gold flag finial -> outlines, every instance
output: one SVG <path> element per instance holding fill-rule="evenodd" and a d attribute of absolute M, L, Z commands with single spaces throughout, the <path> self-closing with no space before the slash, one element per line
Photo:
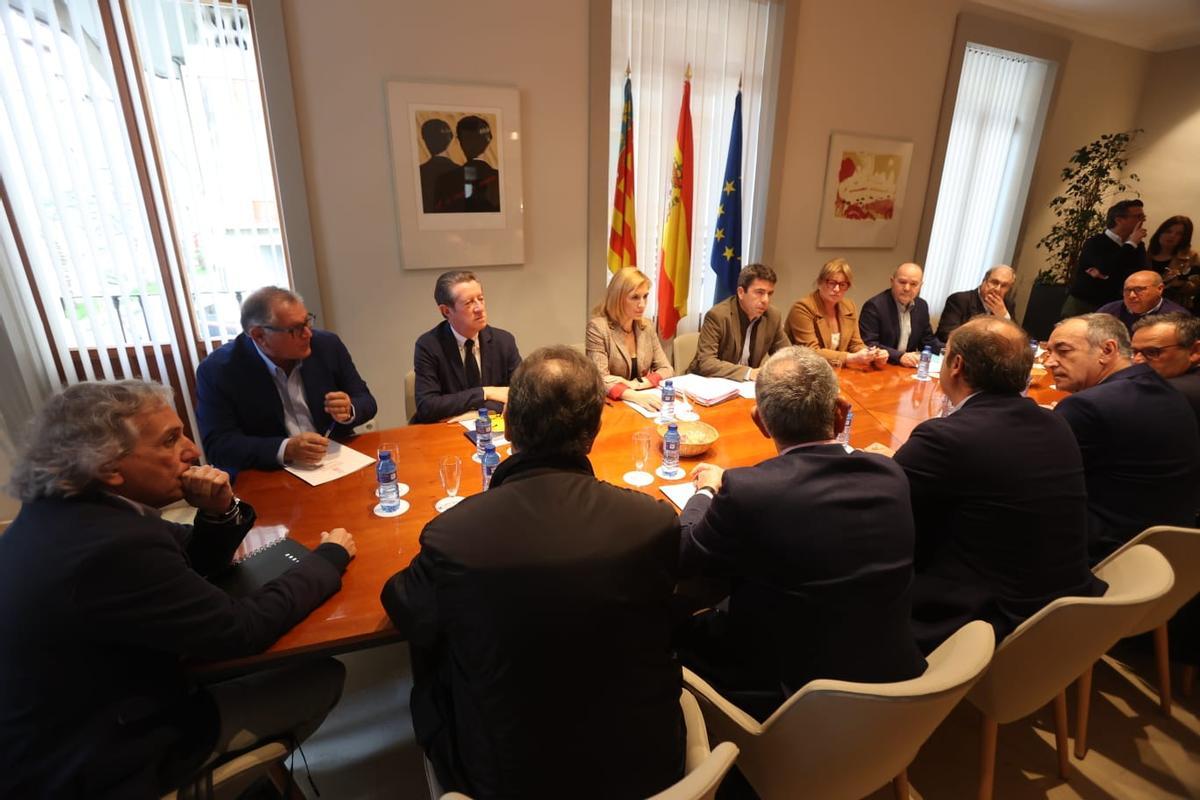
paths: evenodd
<path fill-rule="evenodd" d="M 627 64 L 625 72 L 625 78 L 629 78 L 631 74 L 631 64 L 629 60 L 627 60 Z"/>
<path fill-rule="evenodd" d="M 689 62 L 686 69 L 685 74 L 685 80 L 690 80 L 692 76 L 692 72 L 690 62 Z"/>
<path fill-rule="evenodd" d="M 743 80 L 743 76 L 741 72 L 739 74 L 738 90 L 740 91 L 742 90 Z"/>

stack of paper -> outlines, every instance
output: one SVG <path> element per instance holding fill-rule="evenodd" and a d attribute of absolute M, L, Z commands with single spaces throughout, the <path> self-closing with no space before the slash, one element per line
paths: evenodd
<path fill-rule="evenodd" d="M 690 399 L 701 405 L 711 406 L 739 396 L 742 383 L 724 378 L 705 377 L 693 374 L 686 374 L 672 378 L 673 384 L 677 389 L 682 389 Z"/>

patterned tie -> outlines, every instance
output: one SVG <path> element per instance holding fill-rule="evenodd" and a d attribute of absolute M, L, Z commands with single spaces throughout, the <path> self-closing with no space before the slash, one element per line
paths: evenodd
<path fill-rule="evenodd" d="M 478 364 L 474 355 L 474 341 L 470 339 L 464 340 L 464 364 L 467 388 L 482 387 L 481 377 Z"/>

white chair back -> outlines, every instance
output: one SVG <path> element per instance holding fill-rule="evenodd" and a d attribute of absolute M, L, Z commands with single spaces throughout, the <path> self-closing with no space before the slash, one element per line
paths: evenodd
<path fill-rule="evenodd" d="M 1200 529 L 1169 526 L 1154 526 L 1145 530 L 1120 549 L 1098 564 L 1095 570 L 1099 571 L 1130 548 L 1142 544 L 1150 546 L 1162 553 L 1170 565 L 1174 574 L 1174 583 L 1170 591 L 1159 601 L 1155 603 L 1128 635 L 1142 634 L 1166 624 L 1180 608 L 1200 591 Z"/>
<path fill-rule="evenodd" d="M 696 354 L 698 347 L 699 333 L 692 332 L 690 333 L 679 333 L 674 337 L 673 346 L 673 363 L 675 374 L 680 375 L 686 373 Z"/>

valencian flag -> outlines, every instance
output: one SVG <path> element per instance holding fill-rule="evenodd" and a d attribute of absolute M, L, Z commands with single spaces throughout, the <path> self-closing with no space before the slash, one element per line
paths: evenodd
<path fill-rule="evenodd" d="M 712 246 L 710 264 L 716 276 L 714 304 L 736 293 L 737 282 L 741 266 L 741 201 L 742 121 L 741 106 L 742 96 L 740 87 L 736 97 L 725 172 L 718 199 L 716 224 Z"/>
<path fill-rule="evenodd" d="M 613 274 L 624 267 L 637 267 L 635 235 L 633 114 L 631 81 L 628 68 L 626 76 L 616 179 L 608 255 L 608 268 Z"/>
<path fill-rule="evenodd" d="M 690 113 L 690 65 L 684 80 L 682 100 L 672 167 L 667 215 L 662 234 L 657 299 L 658 315 L 657 322 L 659 335 L 665 339 L 673 338 L 680 317 L 686 314 L 690 274 L 690 248 L 692 221 L 692 188 L 693 184 L 692 129 Z"/>

